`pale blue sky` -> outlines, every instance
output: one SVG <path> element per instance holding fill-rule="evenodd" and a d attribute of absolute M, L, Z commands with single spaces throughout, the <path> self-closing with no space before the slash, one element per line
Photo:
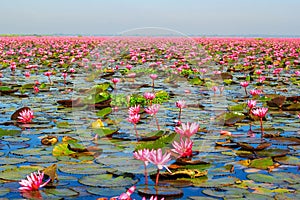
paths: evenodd
<path fill-rule="evenodd" d="M 209 35 L 213 34 L 224 35 L 266 34 L 271 35 L 300 35 L 300 0 L 150 0 L 146 1 L 140 0 L 37 0 L 0 0 L 0 33 L 33 34 L 51 34 L 55 33 L 70 34 L 112 34 L 114 35 L 129 29 L 145 27 L 160 27 L 172 29 L 190 35 Z"/>

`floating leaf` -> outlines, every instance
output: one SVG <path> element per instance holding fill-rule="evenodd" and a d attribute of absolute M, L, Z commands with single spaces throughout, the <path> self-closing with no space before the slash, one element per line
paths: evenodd
<path fill-rule="evenodd" d="M 12 181 L 21 181 L 19 180 L 23 179 L 29 174 L 36 171 L 44 169 L 42 167 L 38 166 L 21 166 L 17 168 L 8 169 L 0 172 L 0 179 L 2 179 Z"/>
<path fill-rule="evenodd" d="M 251 161 L 249 167 L 250 167 L 261 169 L 268 169 L 268 167 L 272 166 L 274 164 L 272 158 L 268 157 L 266 158 L 255 159 Z"/>
<path fill-rule="evenodd" d="M 142 188 L 138 188 L 138 193 L 142 195 L 143 196 L 151 196 L 166 197 L 181 197 L 183 195 L 183 191 L 179 189 L 171 187 L 163 186 L 152 186 L 154 187 L 147 186 L 149 187 Z"/>
<path fill-rule="evenodd" d="M 50 194 L 60 197 L 67 197 L 78 196 L 79 194 L 79 192 L 77 192 L 71 189 L 67 188 L 48 188 L 44 190 L 43 190 L 46 194 Z"/>
<path fill-rule="evenodd" d="M 283 157 L 278 157 L 274 158 L 275 161 L 280 163 L 282 164 L 293 165 L 300 166 L 300 159 L 298 157 L 292 156 L 285 156 Z"/>
<path fill-rule="evenodd" d="M 85 176 L 79 179 L 79 182 L 82 184 L 90 186 L 99 187 L 123 187 L 130 186 L 134 185 L 137 181 L 138 180 L 134 180 L 128 177 L 120 176 L 115 177 L 111 174 L 102 174 L 98 175 L 95 175 Z"/>
<path fill-rule="evenodd" d="M 247 178 L 257 182 L 268 183 L 281 183 L 282 181 L 283 180 L 279 180 L 275 177 L 270 175 L 263 174 L 259 174 L 255 173 L 256 174 L 249 174 L 248 173 Z"/>
<path fill-rule="evenodd" d="M 28 160 L 21 158 L 5 157 L 0 157 L 0 165 L 4 165 L 15 164 L 26 162 Z"/>
<path fill-rule="evenodd" d="M 10 130 L 0 128 L 0 136 L 4 136 L 13 135 L 19 134 L 21 131 L 20 130 L 12 129 L 8 129 Z"/>
<path fill-rule="evenodd" d="M 104 108 L 97 112 L 96 114 L 98 117 L 102 117 L 102 118 L 106 116 L 112 112 L 112 108 L 111 107 L 107 107 L 105 108 Z"/>
<path fill-rule="evenodd" d="M 107 172 L 108 168 L 101 168 L 101 165 L 97 164 L 75 164 L 73 165 L 68 165 L 60 166 L 59 171 L 61 171 L 65 173 L 74 174 L 103 174 Z"/>

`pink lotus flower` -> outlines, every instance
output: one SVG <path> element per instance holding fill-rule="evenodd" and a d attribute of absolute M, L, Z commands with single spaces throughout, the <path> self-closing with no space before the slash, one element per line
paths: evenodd
<path fill-rule="evenodd" d="M 145 109 L 145 112 L 151 115 L 151 116 L 155 115 L 158 111 L 160 107 L 160 104 L 155 104 Z"/>
<path fill-rule="evenodd" d="M 149 149 L 141 149 L 143 150 L 138 150 L 138 151 L 133 153 L 135 159 L 136 159 L 140 160 L 144 162 L 146 166 L 149 164 L 149 159 L 148 161 L 150 153 Z"/>
<path fill-rule="evenodd" d="M 258 75 L 261 75 L 262 74 L 262 70 L 257 70 L 254 72 Z"/>
<path fill-rule="evenodd" d="M 73 68 L 71 68 L 69 69 L 70 73 L 75 73 L 77 71 Z"/>
<path fill-rule="evenodd" d="M 153 80 L 154 80 L 159 76 L 156 74 L 150 74 L 149 77 Z"/>
<path fill-rule="evenodd" d="M 167 153 L 162 154 L 162 149 L 160 148 L 156 150 L 152 149 L 150 152 L 148 160 L 153 164 L 157 166 L 157 172 L 156 181 L 156 185 L 158 185 L 159 175 L 159 171 L 163 169 L 164 167 L 168 172 L 172 173 L 168 168 L 166 165 L 171 159 L 171 157 L 170 159 L 171 153 Z"/>
<path fill-rule="evenodd" d="M 261 132 L 261 137 L 265 136 L 264 135 L 263 124 L 262 119 L 266 116 L 268 109 L 269 108 L 255 108 L 257 109 L 252 109 L 252 114 L 259 117 L 260 118 Z"/>
<path fill-rule="evenodd" d="M 256 103 L 256 100 L 248 100 L 247 105 L 251 112 L 251 108 L 252 110 L 256 105 L 257 101 Z"/>
<path fill-rule="evenodd" d="M 245 81 L 244 82 L 240 82 L 240 85 L 243 87 L 247 87 L 249 84 L 249 82 Z"/>
<path fill-rule="evenodd" d="M 253 96 L 259 95 L 263 92 L 261 90 L 257 90 L 253 89 L 254 90 L 250 90 L 250 94 Z"/>
<path fill-rule="evenodd" d="M 129 123 L 130 122 L 134 124 L 137 124 L 138 123 L 140 119 L 140 115 L 138 114 L 132 114 L 134 115 L 129 115 L 129 118 L 127 119 Z"/>
<path fill-rule="evenodd" d="M 145 92 L 143 96 L 144 96 L 144 98 L 151 101 L 155 98 L 155 94 L 154 93 L 146 92 Z"/>
<path fill-rule="evenodd" d="M 177 108 L 178 107 L 180 110 L 179 109 L 178 120 L 180 121 L 182 110 L 182 109 L 186 107 L 186 102 L 183 100 L 178 100 L 178 102 L 177 100 L 175 104 Z"/>
<path fill-rule="evenodd" d="M 34 172 L 27 176 L 27 180 L 25 179 L 21 180 L 19 183 L 22 187 L 19 188 L 20 191 L 35 191 L 42 187 L 44 187 L 50 180 L 50 179 L 45 182 L 46 183 L 42 183 L 43 181 L 44 173 L 39 171 L 37 172 L 38 173 Z"/>
<path fill-rule="evenodd" d="M 27 110 L 24 110 L 19 113 L 18 120 L 19 122 L 23 123 L 27 124 L 25 123 L 30 123 L 34 117 L 33 112 L 33 111 L 29 109 L 25 109 Z"/>
<path fill-rule="evenodd" d="M 140 105 L 136 105 L 134 106 L 129 108 L 128 111 L 129 115 L 135 115 L 139 113 L 140 111 Z"/>
<path fill-rule="evenodd" d="M 150 74 L 150 76 L 149 76 L 152 80 L 152 86 L 154 90 L 154 83 L 155 79 L 159 76 L 156 74 Z"/>
<path fill-rule="evenodd" d="M 39 92 L 39 88 L 37 86 L 33 86 L 34 92 L 34 93 L 38 93 Z"/>
<path fill-rule="evenodd" d="M 182 128 L 178 127 L 175 127 L 175 132 L 179 134 L 180 134 L 181 137 L 185 137 L 184 136 L 189 138 L 193 135 L 198 132 L 199 126 L 200 125 L 195 122 L 194 121 L 191 125 L 188 121 L 185 125 L 184 123 L 181 124 Z"/>
<path fill-rule="evenodd" d="M 111 79 L 111 80 L 114 85 L 116 85 L 119 81 L 120 83 L 120 79 L 118 78 L 115 78 Z"/>
<path fill-rule="evenodd" d="M 24 74 L 26 78 L 29 78 L 30 76 L 30 72 L 26 71 L 28 72 L 24 72 L 26 73 Z"/>
<path fill-rule="evenodd" d="M 118 196 L 117 200 L 131 200 L 131 197 L 130 197 L 134 192 L 136 188 L 136 186 L 133 186 L 129 188 L 126 192 L 127 193 L 123 193 L 119 196 Z"/>
<path fill-rule="evenodd" d="M 45 74 L 44 75 L 48 77 L 48 80 L 51 85 L 51 81 L 50 77 L 52 74 L 52 72 L 48 71 L 43 73 Z"/>
<path fill-rule="evenodd" d="M 268 109 L 269 108 L 257 108 L 252 110 L 253 115 L 257 116 L 261 118 L 265 117 L 267 113 Z"/>
<path fill-rule="evenodd" d="M 192 155 L 192 151 L 193 143 L 189 138 L 187 138 L 184 140 L 181 138 L 179 143 L 175 141 L 172 144 L 174 148 L 175 149 L 171 149 L 171 151 L 180 155 L 180 157 L 190 157 Z"/>
<path fill-rule="evenodd" d="M 181 109 L 186 107 L 186 102 L 183 100 L 180 100 L 176 101 L 175 105 L 176 103 L 176 107 L 180 108 Z"/>
<path fill-rule="evenodd" d="M 245 81 L 244 82 L 240 82 L 240 84 L 243 88 L 244 86 L 244 88 L 246 95 L 248 94 L 246 89 L 249 84 L 249 82 Z"/>
<path fill-rule="evenodd" d="M 150 153 L 149 149 L 141 149 L 143 150 L 138 150 L 138 151 L 133 153 L 135 159 L 136 159 L 140 160 L 144 162 L 144 167 L 145 183 L 147 186 L 148 182 L 147 167 L 149 163 L 149 159 L 148 161 Z"/>
<path fill-rule="evenodd" d="M 298 113 L 298 117 L 300 120 L 300 113 Z"/>

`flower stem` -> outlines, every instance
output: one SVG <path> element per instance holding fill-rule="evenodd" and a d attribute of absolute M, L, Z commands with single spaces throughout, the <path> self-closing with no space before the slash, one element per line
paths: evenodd
<path fill-rule="evenodd" d="M 246 87 L 244 87 L 245 93 L 247 95 L 248 95 Z"/>
<path fill-rule="evenodd" d="M 158 185 L 159 175 L 160 170 L 158 169 L 157 169 L 156 182 L 155 181 L 156 187 Z"/>
<path fill-rule="evenodd" d="M 136 124 L 134 124 L 134 128 L 136 135 L 137 140 L 138 138 L 138 133 L 137 129 Z"/>
<path fill-rule="evenodd" d="M 144 164 L 144 169 L 145 181 L 145 185 L 148 185 L 148 178 L 147 167 L 145 163 Z"/>
<path fill-rule="evenodd" d="M 155 114 L 154 117 L 155 118 L 158 131 L 160 131 L 160 127 L 159 124 L 158 119 Z"/>
<path fill-rule="evenodd" d="M 261 132 L 261 138 L 263 138 L 264 134 L 263 124 L 262 119 L 263 118 L 260 118 Z"/>
<path fill-rule="evenodd" d="M 181 116 L 182 109 L 180 107 L 179 115 L 178 116 L 178 120 L 180 120 Z"/>

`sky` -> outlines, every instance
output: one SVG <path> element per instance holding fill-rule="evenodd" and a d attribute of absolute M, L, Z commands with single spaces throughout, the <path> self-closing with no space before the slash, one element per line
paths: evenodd
<path fill-rule="evenodd" d="M 0 0 L 0 34 L 67 34 L 90 35 L 102 35 L 135 34 L 142 30 L 142 34 L 150 32 L 166 34 L 164 33 L 191 35 L 277 35 L 300 36 L 300 0 Z"/>

